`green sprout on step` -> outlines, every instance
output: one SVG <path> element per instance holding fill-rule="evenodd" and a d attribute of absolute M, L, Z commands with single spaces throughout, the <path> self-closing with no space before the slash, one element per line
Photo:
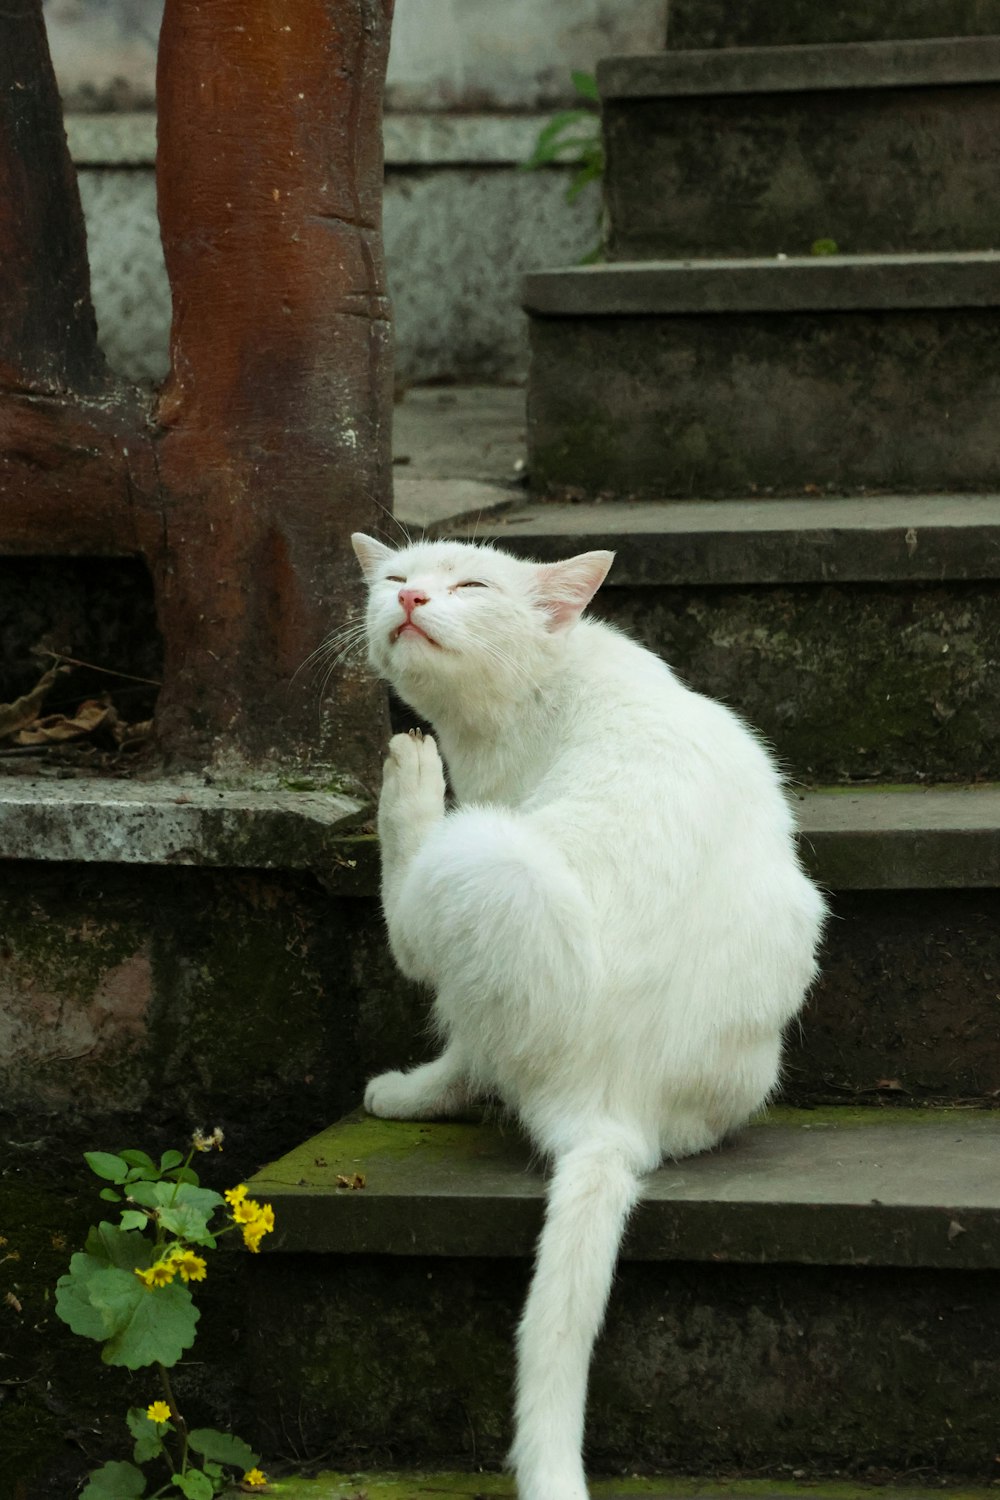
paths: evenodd
<path fill-rule="evenodd" d="M 101 1343 L 103 1363 L 133 1369 L 154 1368 L 161 1396 L 127 1412 L 126 1423 L 133 1440 L 133 1462 L 109 1462 L 92 1474 L 79 1500 L 141 1500 L 179 1491 L 188 1500 L 211 1500 L 237 1478 L 249 1492 L 267 1486 L 257 1455 L 242 1439 L 210 1428 L 190 1428 L 179 1409 L 168 1373 L 194 1341 L 199 1314 L 190 1289 L 207 1278 L 209 1254 L 223 1234 L 240 1231 L 245 1246 L 255 1253 L 274 1226 L 273 1209 L 250 1198 L 243 1184 L 221 1194 L 202 1187 L 191 1165 L 195 1152 L 222 1148 L 222 1131 L 194 1135 L 187 1157 L 175 1149 L 164 1152 L 157 1164 L 145 1151 L 89 1152 L 84 1156 L 92 1172 L 106 1184 L 99 1197 L 119 1206 L 117 1224 L 106 1220 L 90 1229 L 83 1252 L 74 1255 L 56 1290 L 56 1312 L 73 1332 Z M 164 1479 L 148 1481 L 142 1466 L 156 1462 Z"/>
<path fill-rule="evenodd" d="M 566 189 L 565 201 L 572 204 L 590 183 L 603 179 L 605 161 L 597 85 L 593 74 L 575 70 L 571 76 L 576 93 L 586 102 L 584 106 L 559 112 L 544 125 L 537 138 L 531 155 L 522 165 L 522 170 L 534 170 L 552 165 L 572 166 L 576 168 Z M 602 245 L 600 241 L 582 260 L 582 264 L 594 263 L 602 258 Z M 598 228 L 603 230 L 603 206 L 598 213 Z"/>

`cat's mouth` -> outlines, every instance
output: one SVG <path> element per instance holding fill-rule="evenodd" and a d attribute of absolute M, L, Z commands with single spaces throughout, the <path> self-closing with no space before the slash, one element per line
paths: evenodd
<path fill-rule="evenodd" d="M 414 635 L 422 638 L 432 645 L 440 649 L 439 643 L 437 642 L 412 619 L 406 619 L 390 633 L 390 641 L 394 644 L 402 638 Z"/>

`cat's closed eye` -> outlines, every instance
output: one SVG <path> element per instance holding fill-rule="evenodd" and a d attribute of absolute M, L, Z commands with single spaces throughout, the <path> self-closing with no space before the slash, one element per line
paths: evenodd
<path fill-rule="evenodd" d="M 406 580 L 405 577 L 394 575 L 390 575 L 386 577 L 385 581 L 402 584 L 405 584 Z"/>
<path fill-rule="evenodd" d="M 458 589 L 465 588 L 485 588 L 489 586 L 485 582 L 474 580 L 466 580 L 453 586 Z"/>

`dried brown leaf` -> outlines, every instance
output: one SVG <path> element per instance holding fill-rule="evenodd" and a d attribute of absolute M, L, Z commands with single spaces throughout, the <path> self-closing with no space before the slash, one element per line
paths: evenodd
<path fill-rule="evenodd" d="M 338 1175 L 336 1179 L 336 1186 L 351 1190 L 356 1190 L 363 1189 L 366 1185 L 366 1179 L 364 1175 L 359 1173 L 348 1175 Z"/>
<path fill-rule="evenodd" d="M 0 704 L 0 739 L 6 738 L 36 721 L 45 697 L 60 676 L 69 672 L 70 668 L 66 666 L 54 666 L 45 672 L 30 692 L 20 697 L 10 704 Z"/>

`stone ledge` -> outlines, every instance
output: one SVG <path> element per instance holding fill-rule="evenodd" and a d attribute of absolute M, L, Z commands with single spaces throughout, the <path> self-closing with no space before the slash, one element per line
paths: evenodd
<path fill-rule="evenodd" d="M 359 801 L 336 791 L 236 790 L 204 785 L 203 778 L 180 778 L 141 782 L 77 779 L 61 781 L 11 777 L 0 780 L 0 860 L 39 860 L 69 862 L 305 870 L 314 872 L 330 887 L 346 894 L 377 888 L 369 840 L 346 837 L 372 810 Z"/>
<path fill-rule="evenodd" d="M 792 793 L 800 827 L 800 845 L 804 864 L 821 884 L 832 890 L 992 889 L 1000 886 L 1000 787 L 983 786 L 970 788 L 865 788 Z"/>
<path fill-rule="evenodd" d="M 1000 307 L 1000 251 L 815 256 L 769 258 L 620 262 L 530 273 L 524 278 L 522 304 L 529 314 L 551 317 L 604 317 L 747 312 L 892 311 L 915 309 Z"/>
<path fill-rule="evenodd" d="M 140 783 L 92 781 L 37 781 L 14 777 L 0 780 L 0 861 L 9 860 L 301 870 L 315 874 L 333 893 L 352 896 L 376 896 L 379 888 L 378 842 L 374 836 L 354 832 L 373 809 L 338 793 L 222 790 L 183 780 Z M 879 788 L 792 791 L 804 863 L 814 877 L 830 890 L 1000 889 L 1000 787 Z"/>
<path fill-rule="evenodd" d="M 293 1477 L 272 1482 L 269 1491 L 284 1500 L 357 1500 L 361 1494 L 368 1500 L 494 1500 L 515 1500 L 515 1481 L 510 1474 L 479 1471 L 463 1473 L 421 1470 L 340 1473 L 323 1471 L 309 1478 Z M 787 1479 L 779 1481 L 733 1479 L 726 1477 L 693 1478 L 662 1475 L 640 1477 L 588 1478 L 588 1489 L 594 1500 L 873 1500 L 872 1484 L 825 1481 L 810 1478 L 806 1484 Z M 895 1485 L 879 1487 L 880 1500 L 943 1500 L 992 1500 L 996 1500 L 996 1487 L 963 1485 L 959 1492 L 939 1487 Z"/>
<path fill-rule="evenodd" d="M 616 551 L 616 560 L 606 586 L 729 584 L 733 585 L 814 582 L 908 582 L 1000 578 L 1000 495 L 939 495 L 700 502 L 695 501 L 519 504 L 499 519 L 477 524 L 473 530 L 478 541 L 490 540 L 519 555 L 549 562 L 567 556 L 570 551 L 598 548 Z M 461 524 L 453 520 L 444 528 L 449 535 L 466 536 Z"/>
<path fill-rule="evenodd" d="M 603 59 L 597 66 L 597 80 L 602 99 L 615 99 L 909 87 L 991 83 L 1000 80 L 1000 35 L 869 42 L 811 44 L 790 46 L 670 52 Z"/>
<path fill-rule="evenodd" d="M 439 112 L 385 112 L 383 138 L 386 168 L 453 166 L 508 166 L 522 163 L 532 154 L 538 134 L 552 119 L 549 113 L 486 114 L 482 113 L 453 115 Z M 122 113 L 68 113 L 64 120 L 73 162 L 82 167 L 154 167 L 156 151 L 156 117 L 154 112 L 139 111 Z"/>
<path fill-rule="evenodd" d="M 649 1176 L 623 1251 L 629 1259 L 971 1269 L 1000 1269 L 1000 1188 L 995 1167 L 1000 1151 L 1000 1113 L 823 1109 L 800 1112 L 779 1109 L 718 1151 L 664 1166 Z M 265 1248 L 273 1252 L 499 1257 L 531 1255 L 541 1222 L 544 1179 L 530 1167 L 530 1152 L 516 1131 L 478 1123 L 433 1124 L 376 1120 L 357 1112 L 264 1169 L 251 1180 L 251 1193 L 274 1204 L 277 1228 Z M 363 1188 L 337 1186 L 361 1173 Z"/>

